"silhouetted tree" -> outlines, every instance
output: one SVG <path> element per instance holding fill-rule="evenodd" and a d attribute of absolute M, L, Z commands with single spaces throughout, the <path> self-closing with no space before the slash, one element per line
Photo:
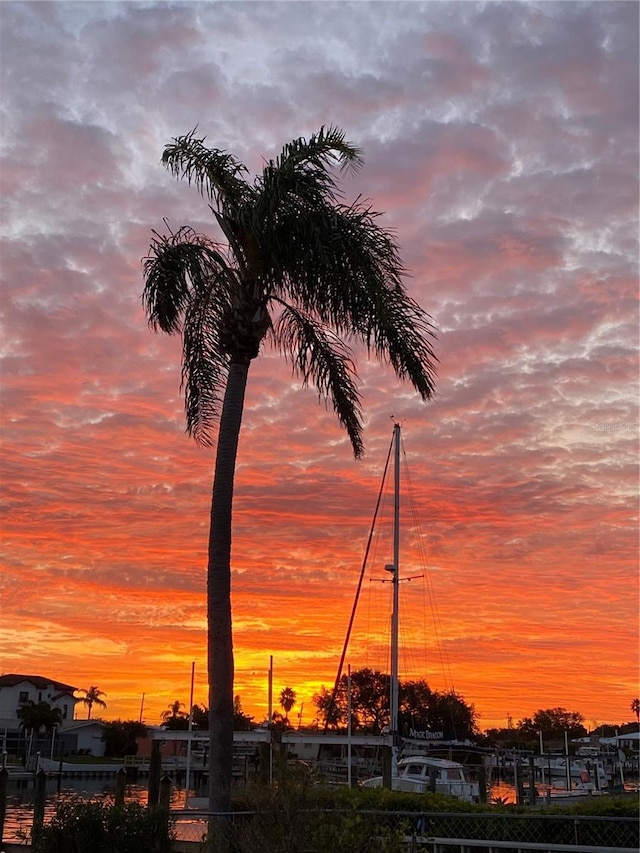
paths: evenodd
<path fill-rule="evenodd" d="M 516 728 L 532 738 L 539 737 L 541 732 L 544 739 L 563 740 L 566 731 L 568 738 L 586 737 L 587 731 L 584 725 L 584 716 L 577 712 L 570 712 L 562 707 L 537 710 L 531 718 L 526 717 L 518 722 Z"/>
<path fill-rule="evenodd" d="M 138 739 L 147 737 L 148 732 L 147 728 L 143 723 L 131 720 L 126 721 L 118 720 L 106 722 L 102 736 L 102 740 L 105 744 L 105 756 L 119 758 L 128 755 L 136 755 L 138 751 Z"/>
<path fill-rule="evenodd" d="M 208 730 L 209 722 L 209 717 L 208 708 L 205 706 L 199 706 L 198 704 L 194 704 L 192 711 L 192 728 L 204 731 Z"/>
<path fill-rule="evenodd" d="M 426 730 L 434 732 L 441 731 L 447 737 L 454 737 L 460 740 L 476 737 L 478 733 L 477 716 L 473 705 L 468 705 L 461 696 L 453 691 L 441 693 L 430 689 L 425 680 L 399 682 L 399 698 L 400 722 L 407 735 L 410 728 Z M 379 671 L 365 668 L 351 673 L 351 695 L 352 729 L 379 734 L 390 725 L 390 705 L 389 700 L 390 676 Z M 326 721 L 327 712 L 330 716 L 328 728 L 346 728 L 348 708 L 347 686 L 348 680 L 345 674 L 339 681 L 334 703 L 332 701 L 333 691 L 324 688 L 312 699 L 318 710 L 319 720 Z"/>
<path fill-rule="evenodd" d="M 234 731 L 252 731 L 255 727 L 254 718 L 248 715 L 243 712 L 242 704 L 240 695 L 236 695 L 234 698 L 234 718 L 233 723 L 234 727 Z"/>
<path fill-rule="evenodd" d="M 434 693 L 429 687 L 425 680 L 399 682 L 399 709 L 401 721 L 401 731 L 406 735 L 408 729 L 413 728 L 420 730 L 431 730 L 431 718 L 430 711 L 434 698 Z"/>
<path fill-rule="evenodd" d="M 443 731 L 446 736 L 461 740 L 475 738 L 479 733 L 477 722 L 477 714 L 473 705 L 465 702 L 462 696 L 452 689 L 444 692 L 434 691 L 428 707 L 428 724 L 430 729 L 434 731 Z"/>
<path fill-rule="evenodd" d="M 285 724 L 288 725 L 289 723 L 288 715 L 291 710 L 296 704 L 296 691 L 289 687 L 286 687 L 280 692 L 279 703 L 284 711 L 284 716 Z"/>
<path fill-rule="evenodd" d="M 253 717 L 244 713 L 242 708 L 242 704 L 240 695 L 234 695 L 234 731 L 250 731 L 256 727 Z M 208 730 L 209 722 L 209 711 L 207 707 L 194 704 L 192 711 L 192 727 L 197 730 L 204 731 Z"/>
<path fill-rule="evenodd" d="M 332 165 L 355 169 L 362 163 L 361 152 L 337 128 L 322 129 L 308 139 L 299 138 L 286 145 L 277 159 L 265 162 L 261 175 L 249 182 L 246 167 L 227 152 L 206 147 L 194 131 L 166 145 L 162 160 L 177 178 L 185 178 L 205 196 L 227 243 L 223 246 L 185 226 L 165 237 L 155 233 L 144 267 L 144 303 L 149 323 L 157 331 L 182 334 L 187 431 L 204 444 L 212 444 L 212 426 L 219 419 L 212 501 L 207 580 L 210 735 L 209 768 L 209 809 L 229 813 L 233 750 L 233 690 L 234 670 L 231 611 L 231 527 L 235 467 L 249 366 L 267 343 L 282 353 L 305 384 L 313 383 L 322 397 L 329 400 L 349 436 L 356 457 L 363 453 L 362 422 L 356 370 L 346 339 L 365 344 L 370 354 L 390 363 L 399 378 L 408 379 L 425 401 L 432 396 L 435 358 L 431 345 L 433 330 L 427 315 L 408 295 L 403 283 L 404 269 L 394 240 L 377 222 L 378 215 L 359 200 L 348 206 L 342 203 Z"/>
<path fill-rule="evenodd" d="M 175 731 L 188 729 L 188 723 L 189 715 L 181 710 L 183 703 L 178 700 L 174 700 L 162 714 L 163 725 L 169 730 Z"/>
<path fill-rule="evenodd" d="M 385 727 L 389 725 L 389 676 L 377 670 L 364 668 L 351 673 L 351 707 L 352 719 L 351 723 L 353 730 L 361 730 L 379 735 Z M 320 693 L 312 698 L 318 710 L 319 717 L 326 721 L 329 728 L 342 728 L 348 726 L 348 700 L 347 696 L 348 680 L 347 675 L 342 675 L 339 681 L 333 708 L 332 703 L 333 692 L 322 687 Z M 331 717 L 327 722 L 327 714 Z"/>
<path fill-rule="evenodd" d="M 33 731 L 36 736 L 43 731 L 50 734 L 62 724 L 62 714 L 59 708 L 52 708 L 50 704 L 44 701 L 37 703 L 30 700 L 21 706 L 18 712 L 19 724 L 24 731 Z"/>
<path fill-rule="evenodd" d="M 87 719 L 91 718 L 92 709 L 94 704 L 102 708 L 106 708 L 107 704 L 101 697 L 107 695 L 96 686 L 90 686 L 87 690 L 83 689 L 78 692 L 84 692 L 85 696 L 80 699 L 84 704 L 88 706 L 88 715 Z"/>

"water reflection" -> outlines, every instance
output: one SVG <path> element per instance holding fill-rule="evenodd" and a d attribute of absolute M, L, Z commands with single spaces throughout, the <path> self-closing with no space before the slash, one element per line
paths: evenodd
<path fill-rule="evenodd" d="M 5 842 L 17 841 L 30 834 L 33 818 L 34 786 L 30 785 L 9 783 L 3 838 Z M 97 780 L 93 779 L 77 780 L 75 787 L 63 786 L 58 792 L 56 779 L 47 779 L 47 796 L 45 806 L 45 824 L 53 817 L 57 804 L 71 800 L 94 801 L 98 800 L 111 801 L 115 800 L 115 784 L 111 784 L 106 780 Z M 125 791 L 125 802 L 146 805 L 148 800 L 148 791 L 146 786 L 138 784 L 127 784 Z M 185 789 L 172 787 L 170 805 L 174 809 L 183 808 L 185 804 Z"/>

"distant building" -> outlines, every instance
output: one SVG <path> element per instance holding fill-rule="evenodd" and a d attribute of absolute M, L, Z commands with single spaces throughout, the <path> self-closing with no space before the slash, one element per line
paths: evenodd
<path fill-rule="evenodd" d="M 101 737 L 105 727 L 100 720 L 75 720 L 75 706 L 80 700 L 73 695 L 78 688 L 43 676 L 18 674 L 0 675 L 0 751 L 6 751 L 10 756 L 25 754 L 29 740 L 29 749 L 32 753 L 39 749 L 43 755 L 50 755 L 53 751 L 67 755 L 88 754 L 99 756 L 104 755 L 104 744 Z M 35 703 L 46 702 L 50 707 L 59 709 L 62 717 L 62 725 L 52 734 L 41 734 L 27 738 L 27 733 L 20 730 L 19 709 L 31 701 Z"/>
<path fill-rule="evenodd" d="M 636 752 L 640 751 L 640 732 L 626 732 L 628 733 L 618 735 L 614 737 L 600 738 L 600 743 L 603 745 L 610 745 L 618 748 L 635 751 Z"/>
<path fill-rule="evenodd" d="M 19 726 L 19 712 L 21 707 L 31 701 L 35 704 L 42 702 L 48 703 L 52 709 L 59 708 L 63 721 L 74 719 L 75 705 L 79 700 L 72 695 L 78 688 L 42 676 L 17 674 L 0 675 L 0 727 L 6 727 L 15 728 Z"/>
<path fill-rule="evenodd" d="M 589 736 L 575 739 L 571 741 L 586 755 L 590 748 L 595 754 L 603 747 L 608 747 L 631 750 L 636 752 L 640 751 L 640 731 L 628 731 L 624 733 L 606 737 L 593 734 Z"/>
<path fill-rule="evenodd" d="M 82 755 L 103 756 L 105 752 L 105 744 L 102 738 L 106 725 L 100 720 L 89 719 L 91 720 L 79 720 L 64 722 L 56 734 L 55 749 L 57 754 L 63 753 L 65 755 Z"/>

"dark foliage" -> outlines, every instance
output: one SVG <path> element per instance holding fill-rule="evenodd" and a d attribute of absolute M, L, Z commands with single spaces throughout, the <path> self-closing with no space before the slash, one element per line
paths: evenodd
<path fill-rule="evenodd" d="M 454 691 L 441 692 L 431 690 L 425 680 L 399 682 L 400 726 L 406 736 L 410 736 L 410 729 L 425 730 L 443 733 L 445 737 L 461 740 L 472 738 L 478 734 L 476 713 L 473 705 L 468 705 L 461 696 Z M 353 729 L 379 735 L 390 723 L 389 694 L 389 676 L 379 671 L 364 668 L 351 674 L 351 705 Z M 333 692 L 323 687 L 314 699 L 320 721 L 332 728 L 347 728 L 347 675 L 341 677 L 334 699 Z"/>
<path fill-rule="evenodd" d="M 105 744 L 105 756 L 119 758 L 128 755 L 136 755 L 138 750 L 137 738 L 147 738 L 147 726 L 137 721 L 123 721 L 118 719 L 105 724 L 105 729 L 102 735 L 102 739 Z"/>
<path fill-rule="evenodd" d="M 20 728 L 26 731 L 33 731 L 36 735 L 43 731 L 50 733 L 59 727 L 62 722 L 62 715 L 60 709 L 51 707 L 49 703 L 45 702 L 34 703 L 31 699 L 19 709 L 18 715 L 20 722 Z"/>
<path fill-rule="evenodd" d="M 71 800 L 59 804 L 50 823 L 40 830 L 32 846 L 33 853 L 144 853 L 169 853 L 172 849 L 172 834 L 165 813 L 158 809 L 148 809 L 136 804 L 116 806 L 103 802 L 86 802 L 79 800 Z"/>

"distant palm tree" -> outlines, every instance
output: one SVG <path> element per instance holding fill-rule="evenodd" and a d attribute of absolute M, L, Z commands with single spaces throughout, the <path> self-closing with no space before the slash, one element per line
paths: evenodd
<path fill-rule="evenodd" d="M 282 353 L 306 386 L 312 382 L 323 399 L 329 399 L 351 442 L 356 458 L 363 453 L 362 420 L 356 370 L 347 340 L 363 344 L 369 353 L 390 364 L 398 377 L 409 380 L 425 401 L 434 391 L 435 356 L 430 343 L 434 331 L 425 312 L 408 295 L 403 283 L 404 270 L 394 238 L 379 226 L 376 213 L 359 200 L 350 205 L 343 205 L 332 166 L 356 170 L 362 163 L 361 154 L 337 128 L 323 128 L 308 139 L 298 138 L 284 146 L 279 158 L 265 162 L 261 175 L 249 182 L 246 167 L 226 151 L 207 148 L 194 131 L 165 146 L 162 161 L 177 178 L 186 178 L 206 198 L 227 243 L 223 246 L 185 226 L 163 237 L 155 232 L 145 264 L 143 302 L 152 329 L 182 336 L 187 431 L 203 444 L 213 444 L 213 426 L 219 418 L 210 525 L 207 581 L 210 736 L 209 763 L 209 806 L 212 812 L 229 812 L 233 751 L 233 689 L 234 669 L 231 612 L 231 544 L 234 474 L 249 366 L 266 343 Z"/>
<path fill-rule="evenodd" d="M 280 692 L 279 703 L 285 713 L 285 723 L 288 724 L 288 715 L 291 710 L 296 704 L 296 693 L 291 687 L 286 687 Z"/>
<path fill-rule="evenodd" d="M 83 692 L 85 696 L 81 697 L 81 701 L 88 706 L 88 715 L 87 719 L 90 719 L 93 705 L 103 708 L 107 708 L 107 704 L 101 697 L 106 695 L 103 691 L 99 690 L 97 686 L 90 686 L 89 690 L 83 689 L 78 692 Z"/>
<path fill-rule="evenodd" d="M 188 717 L 188 714 L 186 714 L 180 710 L 185 704 L 179 701 L 180 700 L 176 700 L 169 705 L 167 710 L 162 713 L 162 719 L 166 721 L 170 719 L 175 719 L 179 717 Z"/>
<path fill-rule="evenodd" d="M 179 710 L 185 705 L 181 701 L 176 700 L 169 705 L 167 710 L 162 713 L 163 725 L 170 730 L 188 730 L 189 721 L 189 713 Z"/>
<path fill-rule="evenodd" d="M 640 724 L 640 698 L 635 697 L 632 701 L 630 707 L 632 711 L 635 715 L 638 724 Z"/>

